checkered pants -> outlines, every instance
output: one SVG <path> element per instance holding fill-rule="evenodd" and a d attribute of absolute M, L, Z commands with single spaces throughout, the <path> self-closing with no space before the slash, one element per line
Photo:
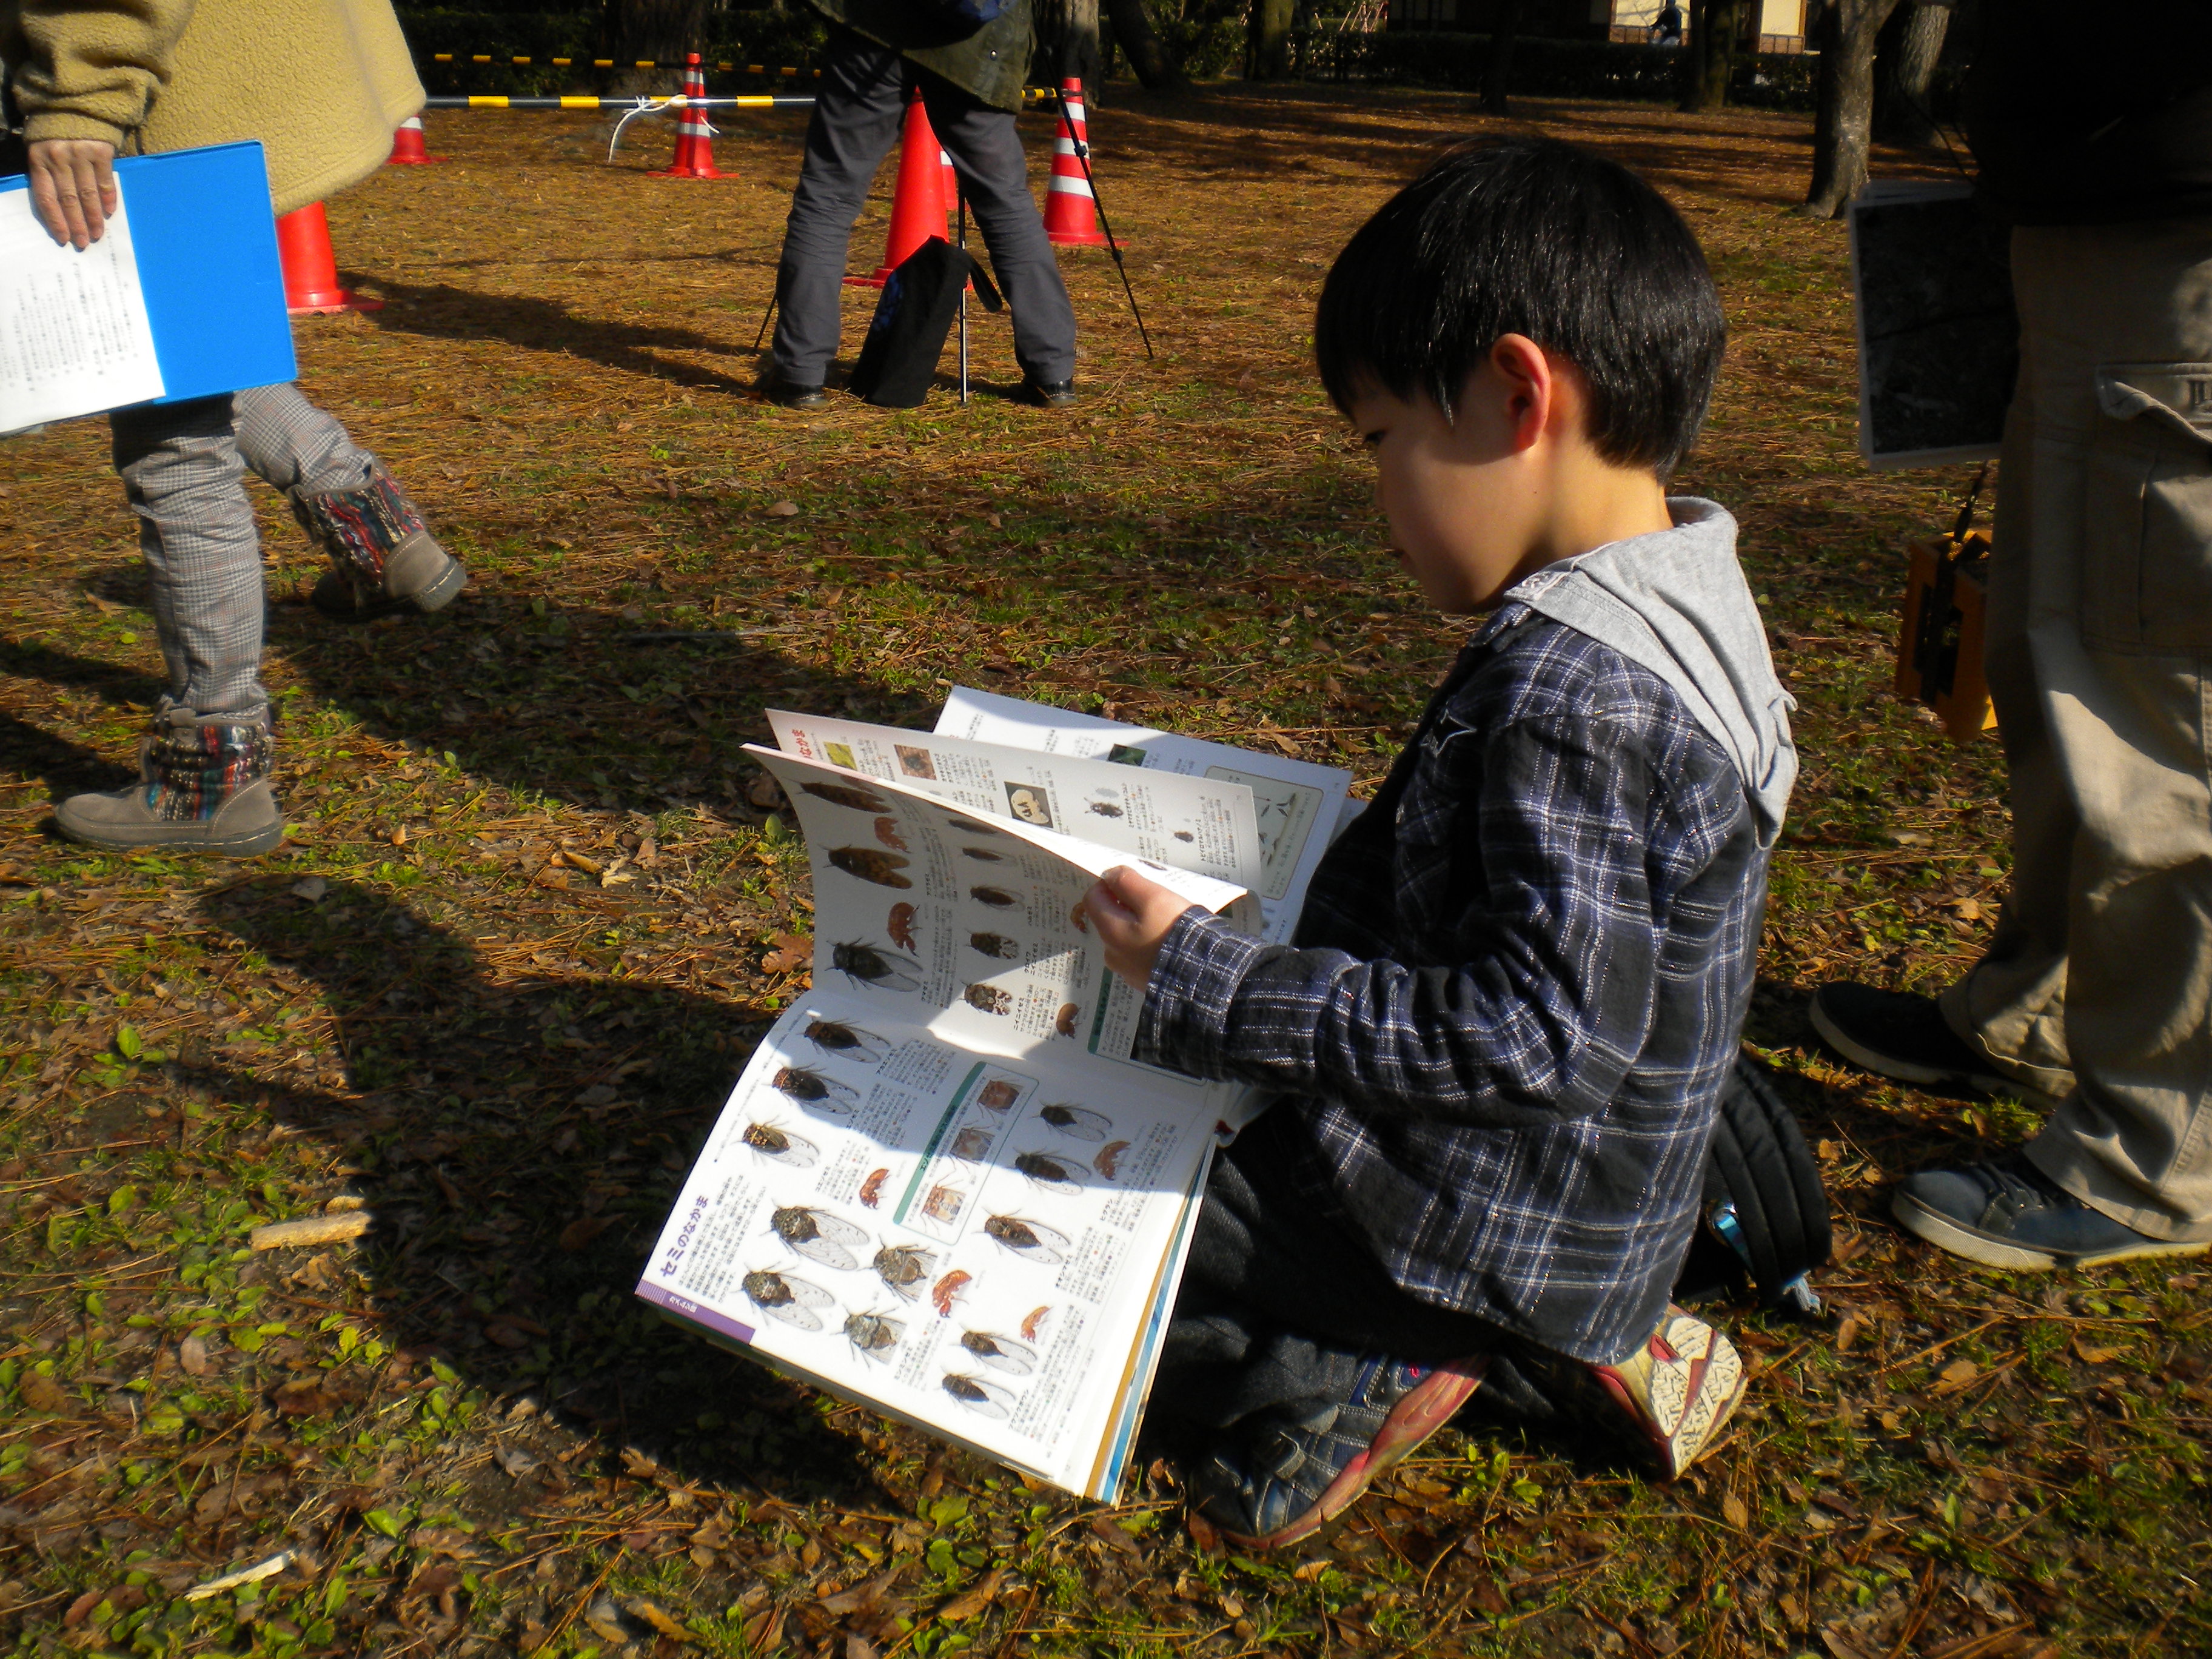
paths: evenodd
<path fill-rule="evenodd" d="M 288 495 L 356 489 L 372 476 L 376 462 L 350 440 L 341 425 L 287 382 L 204 399 L 115 411 L 111 416 L 113 461 L 141 526 L 140 544 L 151 579 L 153 611 L 169 678 L 168 699 L 202 714 L 246 720 L 266 717 L 267 695 L 259 678 L 265 612 L 262 566 L 253 510 L 243 483 L 246 467 Z"/>

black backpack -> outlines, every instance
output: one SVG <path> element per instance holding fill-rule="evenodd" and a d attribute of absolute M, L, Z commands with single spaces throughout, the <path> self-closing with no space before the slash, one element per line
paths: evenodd
<path fill-rule="evenodd" d="M 971 280 L 985 307 L 994 312 L 1001 307 L 1000 297 L 979 262 L 941 237 L 932 237 L 891 272 L 886 282 L 849 384 L 850 390 L 873 405 L 903 408 L 918 406 L 925 401 L 959 305 L 962 290 Z"/>
<path fill-rule="evenodd" d="M 1808 1314 L 1820 1310 L 1807 1275 L 1830 1259 L 1832 1243 L 1829 1201 L 1814 1158 L 1797 1121 L 1760 1063 L 1740 1054 L 1723 1089 L 1717 1120 L 1705 1163 L 1701 1219 L 1675 1285 L 1675 1300 L 1687 1303 L 1723 1292 L 1752 1293 L 1762 1306 L 1789 1305 Z"/>

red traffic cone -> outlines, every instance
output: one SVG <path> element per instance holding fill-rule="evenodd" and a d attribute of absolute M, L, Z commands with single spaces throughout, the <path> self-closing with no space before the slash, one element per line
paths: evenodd
<path fill-rule="evenodd" d="M 423 165 L 445 161 L 447 157 L 427 153 L 422 124 L 419 117 L 410 117 L 401 123 L 394 133 L 393 147 L 386 165 Z"/>
<path fill-rule="evenodd" d="M 703 111 L 696 113 L 688 106 L 679 111 L 678 139 L 669 167 L 650 173 L 652 177 L 697 179 L 716 179 L 727 177 L 715 167 L 711 149 L 712 129 Z M 703 100 L 706 94 L 701 55 L 696 52 L 687 54 L 684 94 L 686 100 Z"/>
<path fill-rule="evenodd" d="M 277 217 L 276 226 L 288 311 L 293 315 L 313 315 L 382 309 L 383 301 L 358 298 L 340 286 L 324 204 L 319 202 Z"/>
<path fill-rule="evenodd" d="M 947 238 L 948 204 L 944 196 L 942 151 L 930 127 L 919 91 L 910 89 L 901 146 L 901 154 L 884 263 L 871 276 L 846 276 L 848 284 L 880 287 L 896 268 L 932 237 Z"/>
<path fill-rule="evenodd" d="M 1105 246 L 1108 240 L 1097 228 L 1093 193 L 1085 172 L 1085 160 L 1088 151 L 1087 127 L 1079 79 L 1070 77 L 1061 82 L 1066 119 L 1059 122 L 1044 218 L 1048 240 L 1056 246 Z M 1085 155 L 1079 155 L 1076 146 L 1082 143 Z"/>

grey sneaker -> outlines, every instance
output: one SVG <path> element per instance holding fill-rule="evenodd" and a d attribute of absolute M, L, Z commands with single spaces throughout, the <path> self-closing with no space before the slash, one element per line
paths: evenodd
<path fill-rule="evenodd" d="M 322 615 L 341 622 L 365 622 L 406 610 L 431 614 L 450 604 L 468 581 L 465 568 L 432 537 L 420 513 L 389 475 L 379 470 L 358 489 L 292 496 L 294 516 L 329 556 L 333 568 L 318 581 L 310 600 Z"/>
<path fill-rule="evenodd" d="M 1992 1267 L 2029 1270 L 2102 1264 L 2146 1257 L 2191 1255 L 2212 1250 L 2212 1242 L 2183 1243 L 2154 1238 L 2100 1212 L 2061 1188 L 2022 1156 L 2017 1153 L 1951 1170 L 1923 1171 L 1905 1178 L 1893 1195 L 1892 1217 L 1905 1230 L 1954 1255 Z"/>
<path fill-rule="evenodd" d="M 141 782 L 121 792 L 80 794 L 62 801 L 56 809 L 57 828 L 70 841 L 112 851 L 149 850 L 205 851 L 233 857 L 255 856 L 274 851 L 283 841 L 284 824 L 273 793 L 273 747 L 267 719 L 202 714 L 171 706 L 156 714 L 154 730 L 141 743 Z"/>

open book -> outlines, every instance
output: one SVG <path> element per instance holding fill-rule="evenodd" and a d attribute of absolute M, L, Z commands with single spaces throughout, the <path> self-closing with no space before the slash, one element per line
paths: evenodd
<path fill-rule="evenodd" d="M 1249 933 L 1287 939 L 1312 873 L 1345 810 L 1348 774 L 961 690 L 931 733 L 772 712 L 777 749 L 749 749 L 784 788 L 806 836 L 815 890 L 814 987 L 773 1025 L 738 1082 L 665 1227 L 636 1293 L 686 1327 L 1072 1492 L 1110 1500 L 1127 1462 L 1213 1148 L 1252 1109 L 1249 1091 L 1151 1067 L 1133 1058 L 1142 997 L 1109 974 L 1081 902 L 1099 874 L 1127 864 Z"/>

